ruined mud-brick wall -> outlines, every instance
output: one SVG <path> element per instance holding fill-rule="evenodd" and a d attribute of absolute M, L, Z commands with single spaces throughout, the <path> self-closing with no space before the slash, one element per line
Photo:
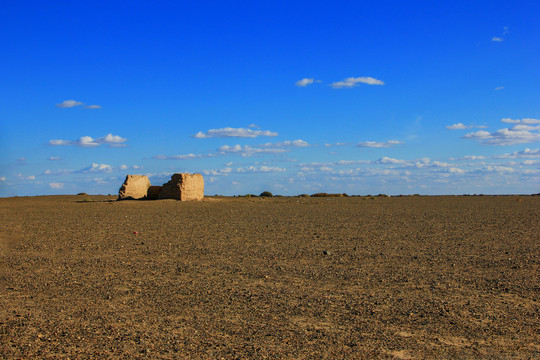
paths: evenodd
<path fill-rule="evenodd" d="M 143 199 L 147 197 L 147 192 L 151 185 L 149 180 L 147 176 L 141 175 L 127 175 L 125 180 L 123 184 L 119 190 L 118 200 L 131 199 Z"/>
<path fill-rule="evenodd" d="M 159 199 L 175 199 L 183 201 L 196 200 L 200 200 L 204 198 L 204 181 L 201 174 L 196 174 L 179 173 L 172 175 L 171 180 L 163 185 L 160 193 L 159 194 Z"/>
<path fill-rule="evenodd" d="M 196 200 L 200 200 L 204 198 L 204 181 L 201 174 L 196 174 L 178 173 L 171 176 L 171 180 L 162 186 L 151 186 L 150 182 L 147 176 L 141 175 L 127 175 L 125 180 L 119 191 L 118 200 L 135 199 L 145 199 L 149 200 L 162 199 L 175 199 L 183 201 Z"/>

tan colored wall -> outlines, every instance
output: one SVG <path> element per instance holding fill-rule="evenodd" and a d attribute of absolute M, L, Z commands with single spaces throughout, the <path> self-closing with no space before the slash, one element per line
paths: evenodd
<path fill-rule="evenodd" d="M 204 181 L 201 174 L 196 174 L 178 173 L 172 175 L 171 180 L 163 185 L 159 197 L 161 199 L 175 199 L 183 201 L 198 200 L 202 200 L 204 197 Z"/>
<path fill-rule="evenodd" d="M 119 190 L 119 200 L 130 199 L 141 199 L 146 198 L 148 189 L 151 185 L 149 180 L 147 176 L 141 175 L 127 175 L 125 180 L 123 184 Z"/>

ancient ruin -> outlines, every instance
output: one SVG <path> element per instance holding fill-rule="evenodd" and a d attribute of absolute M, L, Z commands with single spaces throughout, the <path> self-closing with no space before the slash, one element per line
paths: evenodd
<path fill-rule="evenodd" d="M 172 175 L 171 180 L 163 185 L 158 197 L 161 199 L 175 199 L 183 201 L 196 200 L 201 200 L 204 196 L 204 182 L 201 174 L 196 174 L 179 173 Z"/>
<path fill-rule="evenodd" d="M 119 200 L 132 199 L 143 199 L 147 197 L 148 188 L 151 186 L 150 182 L 147 176 L 141 175 L 127 175 L 125 180 L 123 184 L 119 190 Z"/>
<path fill-rule="evenodd" d="M 202 200 L 204 197 L 204 181 L 201 174 L 176 173 L 172 175 L 171 180 L 161 186 L 152 186 L 147 176 L 141 175 L 127 175 L 125 180 L 119 191 L 118 200 L 137 199 L 153 200 L 160 199 L 175 199 L 183 201 L 196 200 Z"/>

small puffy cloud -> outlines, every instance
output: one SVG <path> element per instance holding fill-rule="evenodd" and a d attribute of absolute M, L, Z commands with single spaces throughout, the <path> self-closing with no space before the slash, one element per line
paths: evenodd
<path fill-rule="evenodd" d="M 17 159 L 17 161 L 23 163 L 27 161 L 27 158 L 23 157 L 21 157 Z"/>
<path fill-rule="evenodd" d="M 390 140 L 385 142 L 380 142 L 368 141 L 359 143 L 355 146 L 360 147 L 381 148 L 385 148 L 395 146 L 404 143 L 399 141 L 394 140 Z"/>
<path fill-rule="evenodd" d="M 523 143 L 531 143 L 540 141 L 540 120 L 528 118 L 520 120 L 516 120 L 507 118 L 501 120 L 501 122 L 515 124 L 510 128 L 506 128 L 500 129 L 494 132 L 483 131 L 483 130 L 467 134 L 462 137 L 466 139 L 473 139 L 488 145 L 513 145 Z"/>
<path fill-rule="evenodd" d="M 113 167 L 111 165 L 103 164 L 92 163 L 90 167 L 85 168 L 79 171 L 79 172 L 83 173 L 98 172 L 111 172 L 113 171 Z"/>
<path fill-rule="evenodd" d="M 75 107 L 82 106 L 86 109 L 100 109 L 103 108 L 99 105 L 90 105 L 84 106 L 85 105 L 84 103 L 79 101 L 73 100 L 66 100 L 61 103 L 56 104 L 56 107 L 61 108 L 71 108 Z"/>
<path fill-rule="evenodd" d="M 66 146 L 70 145 L 89 148 L 98 146 L 102 144 L 105 144 L 111 147 L 121 147 L 126 145 L 122 143 L 127 142 L 127 139 L 110 133 L 105 136 L 97 139 L 95 139 L 89 136 L 83 136 L 76 140 L 71 140 L 53 139 L 49 141 L 49 145 L 54 146 Z"/>
<path fill-rule="evenodd" d="M 19 179 L 24 180 L 34 180 L 37 178 L 33 175 L 28 176 L 24 176 L 24 175 L 20 173 L 16 175 Z"/>
<path fill-rule="evenodd" d="M 61 108 L 70 108 L 84 105 L 84 103 L 74 100 L 66 100 L 61 103 L 57 104 L 56 103 L 56 107 Z"/>
<path fill-rule="evenodd" d="M 257 166 L 259 167 L 254 166 L 250 166 L 246 167 L 237 168 L 235 172 L 242 173 L 267 173 L 280 172 L 284 172 L 287 170 L 284 168 L 277 167 L 261 166 Z"/>
<path fill-rule="evenodd" d="M 518 119 L 505 118 L 501 119 L 501 122 L 514 124 L 527 125 L 540 125 L 540 119 L 536 119 L 530 118 Z"/>
<path fill-rule="evenodd" d="M 486 172 L 505 173 L 511 173 L 515 171 L 515 169 L 511 167 L 505 166 L 494 165 L 490 165 L 485 167 L 481 170 L 487 171 Z"/>
<path fill-rule="evenodd" d="M 349 143 L 341 142 L 337 142 L 335 143 L 325 143 L 324 146 L 327 147 L 340 146 L 344 146 L 349 145 Z"/>
<path fill-rule="evenodd" d="M 512 159 L 527 158 L 540 158 L 540 149 L 532 149 L 526 148 L 523 150 L 501 155 L 502 156 L 497 156 L 497 158 L 508 158 Z"/>
<path fill-rule="evenodd" d="M 499 87 L 495 87 L 495 91 L 499 91 L 504 89 L 504 86 L 497 86 Z"/>
<path fill-rule="evenodd" d="M 205 175 L 210 176 L 225 176 L 229 175 L 232 171 L 232 168 L 228 167 L 225 168 L 216 170 L 212 169 L 213 170 L 204 170 L 201 172 Z"/>
<path fill-rule="evenodd" d="M 122 144 L 128 140 L 117 135 L 113 135 L 110 133 L 105 136 L 96 140 L 98 144 L 106 144 L 110 146 L 115 147 L 125 146 L 125 144 Z"/>
<path fill-rule="evenodd" d="M 317 82 L 321 82 L 320 80 L 316 80 L 313 78 L 303 78 L 295 83 L 296 86 L 301 87 L 305 87 L 312 84 Z"/>
<path fill-rule="evenodd" d="M 248 145 L 242 146 L 237 144 L 233 146 L 225 145 L 218 148 L 217 151 L 222 154 L 227 154 L 231 153 L 234 154 L 238 154 L 242 156 L 251 156 L 255 154 L 277 154 L 287 152 L 287 149 L 279 148 L 262 148 L 252 147 Z"/>
<path fill-rule="evenodd" d="M 199 139 L 214 138 L 229 138 L 233 137 L 244 138 L 255 138 L 261 136 L 277 136 L 278 133 L 265 130 L 253 130 L 249 128 L 237 128 L 225 127 L 227 128 L 215 129 L 209 129 L 208 131 L 204 132 L 201 131 L 191 137 Z"/>
<path fill-rule="evenodd" d="M 46 175 L 66 175 L 71 174 L 75 172 L 74 170 L 64 169 L 52 170 L 49 169 L 45 170 L 43 174 Z"/>
<path fill-rule="evenodd" d="M 448 172 L 456 174 L 462 174 L 466 173 L 466 171 L 462 169 L 455 167 L 449 167 L 447 170 Z"/>
<path fill-rule="evenodd" d="M 64 187 L 64 183 L 55 182 L 51 182 L 50 184 L 49 182 L 49 187 L 52 189 L 62 189 Z"/>
<path fill-rule="evenodd" d="M 446 126 L 446 129 L 454 130 L 458 130 L 476 128 L 487 128 L 487 126 L 479 125 L 466 125 L 462 123 L 457 123 L 452 125 Z"/>
<path fill-rule="evenodd" d="M 492 37 L 491 41 L 494 42 L 502 42 L 505 40 L 501 37 L 497 37 L 496 36 Z"/>
<path fill-rule="evenodd" d="M 62 160 L 61 159 L 61 157 L 57 156 L 51 156 L 47 158 L 47 160 L 54 161 Z"/>
<path fill-rule="evenodd" d="M 487 158 L 484 156 L 471 155 L 467 155 L 460 158 L 458 159 L 461 160 L 482 160 Z"/>
<path fill-rule="evenodd" d="M 407 164 L 407 161 L 403 160 L 396 159 L 387 157 L 383 157 L 378 160 L 374 162 L 380 164 Z"/>
<path fill-rule="evenodd" d="M 462 123 L 457 123 L 452 125 L 446 126 L 446 128 L 451 130 L 464 129 L 470 129 L 474 127 L 471 125 L 466 125 Z"/>
<path fill-rule="evenodd" d="M 195 154 L 189 153 L 191 154 L 175 155 L 168 156 L 166 155 L 159 155 L 153 156 L 154 159 L 163 160 L 187 160 L 196 159 L 215 156 L 214 154 Z"/>
<path fill-rule="evenodd" d="M 94 147 L 99 146 L 99 143 L 89 136 L 83 136 L 73 144 L 81 147 Z"/>
<path fill-rule="evenodd" d="M 386 84 L 382 81 L 371 77 L 350 77 L 341 81 L 335 82 L 331 84 L 332 87 L 336 89 L 345 88 L 350 88 L 358 86 L 359 84 L 376 85 L 384 85 Z"/>
<path fill-rule="evenodd" d="M 307 142 L 303 140 L 299 139 L 296 140 L 280 142 L 276 143 L 268 143 L 261 145 L 260 145 L 256 147 L 273 148 L 294 147 L 307 147 L 311 145 Z"/>
<path fill-rule="evenodd" d="M 6 177 L 2 176 L 1 178 L 0 176 L 0 182 L 5 182 L 6 181 Z"/>

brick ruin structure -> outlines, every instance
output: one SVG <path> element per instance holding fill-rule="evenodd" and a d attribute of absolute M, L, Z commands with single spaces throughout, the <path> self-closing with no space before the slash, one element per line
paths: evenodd
<path fill-rule="evenodd" d="M 201 174 L 176 173 L 172 175 L 171 180 L 161 186 L 152 186 L 147 176 L 141 175 L 127 175 L 125 180 L 119 191 L 118 200 L 137 199 L 151 200 L 160 199 L 174 199 L 182 201 L 201 200 L 204 198 L 204 181 Z"/>

